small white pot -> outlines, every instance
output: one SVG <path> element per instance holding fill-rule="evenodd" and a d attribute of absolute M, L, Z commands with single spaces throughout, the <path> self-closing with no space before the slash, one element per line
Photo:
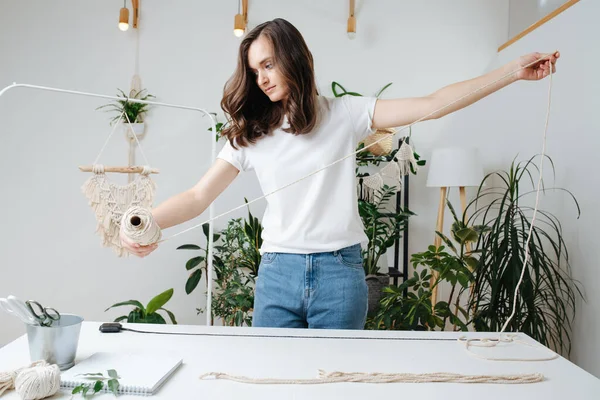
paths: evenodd
<path fill-rule="evenodd" d="M 144 134 L 145 130 L 145 123 L 141 122 L 143 123 L 132 123 L 131 125 L 127 123 L 123 123 L 123 130 L 125 134 L 128 139 L 133 139 L 135 134 L 138 138 L 139 139 Z"/>

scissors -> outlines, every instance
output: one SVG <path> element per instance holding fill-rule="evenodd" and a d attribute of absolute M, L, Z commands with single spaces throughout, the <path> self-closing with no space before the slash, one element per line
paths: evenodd
<path fill-rule="evenodd" d="M 59 321 L 61 317 L 58 311 L 53 308 L 46 308 L 42 306 L 39 302 L 31 300 L 25 301 L 25 303 L 30 313 L 40 326 L 50 327 L 55 321 Z M 33 305 L 37 307 L 38 312 L 35 311 Z M 52 310 L 52 313 L 48 312 Z"/>
<path fill-rule="evenodd" d="M 25 302 L 15 297 L 16 296 L 9 295 L 8 298 L 0 298 L 0 309 L 2 309 L 9 314 L 13 315 L 19 318 L 24 323 L 32 325 L 36 325 L 37 323 L 33 316 L 26 306 Z"/>

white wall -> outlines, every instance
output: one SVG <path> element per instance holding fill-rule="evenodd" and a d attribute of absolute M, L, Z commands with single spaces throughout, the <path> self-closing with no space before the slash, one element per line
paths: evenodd
<path fill-rule="evenodd" d="M 95 231 L 95 220 L 79 188 L 89 175 L 78 171 L 77 165 L 92 163 L 109 133 L 108 114 L 94 110 L 106 100 L 18 88 L 0 97 L 0 209 L 4 211 L 0 233 L 0 296 L 11 294 L 24 298 L 34 298 L 61 311 L 81 314 L 88 320 L 110 320 L 124 312 L 103 310 L 115 302 L 135 298 L 144 302 L 168 287 L 176 288 L 173 300 L 167 305 L 184 324 L 205 324 L 204 315 L 197 316 L 194 308 L 204 306 L 204 293 L 199 289 L 190 297 L 183 292 L 187 274 L 183 265 L 191 253 L 174 250 L 180 244 L 201 241 L 201 230 L 192 231 L 163 244 L 149 259 L 118 258 L 109 250 L 101 247 Z M 302 31 L 314 55 L 320 91 L 331 96 L 330 85 L 333 79 L 356 91 L 373 95 L 385 82 L 394 82 L 385 97 L 425 95 L 445 85 L 476 76 L 496 57 L 496 48 L 507 38 L 508 2 L 493 0 L 427 1 L 357 1 L 358 35 L 353 42 L 346 37 L 347 2 L 264 0 L 250 3 L 249 17 L 251 26 L 276 17 L 287 18 Z M 26 3 L 0 0 L 0 88 L 16 82 L 115 95 L 117 87 L 127 89 L 134 71 L 136 31 L 120 32 L 116 26 L 121 1 L 80 2 L 76 1 Z M 217 112 L 224 83 L 233 70 L 239 40 L 231 33 L 237 1 L 186 1 L 171 2 L 143 1 L 139 33 L 140 73 L 143 85 L 161 101 L 201 107 Z M 161 108 L 149 113 L 147 137 L 141 143 L 152 165 L 158 168 L 156 204 L 194 184 L 210 165 L 210 137 L 207 133 L 208 120 L 193 112 Z M 427 168 L 411 179 L 411 209 L 419 215 L 412 220 L 410 235 L 411 253 L 425 249 L 433 241 L 438 192 L 424 187 Z M 260 195 L 254 175 L 241 176 L 216 203 L 217 214 Z M 422 123 L 413 128 L 413 144 L 426 157 L 441 138 L 451 136 L 445 127 L 447 120 Z M 126 164 L 128 147 L 122 135 L 114 135 L 101 160 L 104 164 Z M 25 333 L 22 324 L 0 312 L 0 346 Z M 208 211 L 196 220 L 165 232 L 167 236 L 207 219 Z M 262 215 L 264 203 L 252 207 L 255 215 Z M 245 210 L 231 216 L 245 215 Z"/>
<path fill-rule="evenodd" d="M 552 12 L 568 1 L 566 0 L 509 0 L 509 37 L 512 38 L 527 28 Z"/>
<path fill-rule="evenodd" d="M 600 376 L 600 346 L 597 339 L 600 335 L 600 295 L 597 289 L 600 284 L 600 275 L 597 258 L 597 230 L 600 223 L 600 213 L 597 207 L 597 199 L 600 195 L 600 178 L 598 174 L 598 158 L 600 123 L 596 115 L 600 103 L 597 96 L 600 85 L 597 70 L 600 57 L 593 49 L 600 39 L 600 29 L 596 18 L 600 15 L 600 2 L 583 0 L 501 52 L 487 69 L 493 69 L 523 54 L 533 51 L 551 52 L 558 49 L 561 53 L 557 73 L 553 78 L 551 110 L 547 135 L 547 153 L 555 163 L 556 180 L 552 179 L 550 163 L 545 162 L 544 166 L 546 187 L 560 187 L 573 192 L 581 208 L 581 217 L 576 220 L 577 210 L 567 194 L 552 191 L 540 199 L 540 209 L 553 213 L 561 221 L 574 277 L 583 284 L 587 302 L 578 304 L 572 341 L 573 345 L 572 360 L 591 373 Z M 507 168 L 514 157 L 523 160 L 541 152 L 550 80 L 541 83 L 519 82 L 448 118 L 447 134 L 439 144 L 445 145 L 455 141 L 476 146 L 485 157 L 486 172 Z"/>

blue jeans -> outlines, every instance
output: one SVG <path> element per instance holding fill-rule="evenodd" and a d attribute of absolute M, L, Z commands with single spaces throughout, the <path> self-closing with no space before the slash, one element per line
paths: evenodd
<path fill-rule="evenodd" d="M 368 291 L 366 283 L 360 244 L 356 244 L 336 251 L 308 254 L 276 253 L 263 253 L 255 288 L 255 297 L 252 326 L 260 327 L 331 329 L 364 329 L 368 305 Z"/>

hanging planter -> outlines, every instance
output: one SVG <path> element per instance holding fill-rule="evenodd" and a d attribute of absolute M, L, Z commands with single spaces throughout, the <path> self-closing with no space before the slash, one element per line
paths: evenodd
<path fill-rule="evenodd" d="M 123 98 L 99 107 L 96 110 L 107 108 L 107 110 L 116 114 L 112 119 L 111 124 L 119 122 L 127 126 L 131 123 L 132 127 L 128 129 L 133 131 L 129 132 L 126 128 L 125 132 L 128 136 L 134 133 L 139 136 L 144 133 L 144 117 L 149 108 L 149 104 L 131 101 L 129 99 L 134 99 L 146 101 L 156 96 L 145 93 L 145 89 L 138 91 L 132 90 L 128 96 L 120 89 L 117 90 L 121 93 L 117 96 Z"/>
<path fill-rule="evenodd" d="M 145 123 L 143 122 L 139 122 L 130 124 L 126 122 L 122 123 L 121 123 L 123 131 L 127 139 L 132 140 L 133 140 L 136 135 L 138 139 L 142 137 L 145 132 Z"/>

